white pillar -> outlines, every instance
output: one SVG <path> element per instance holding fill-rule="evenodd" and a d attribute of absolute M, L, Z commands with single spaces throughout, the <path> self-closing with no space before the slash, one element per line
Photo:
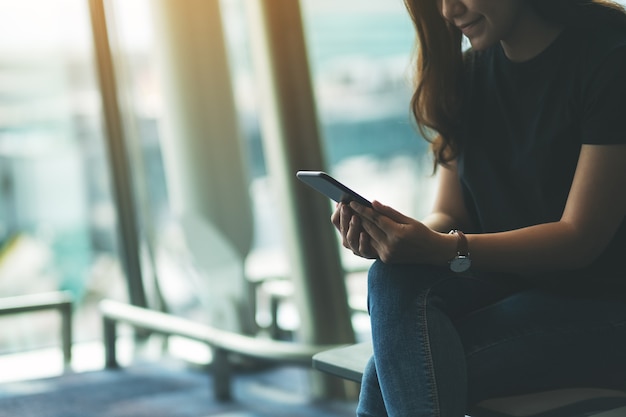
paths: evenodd
<path fill-rule="evenodd" d="M 174 211 L 179 217 L 195 260 L 206 280 L 205 296 L 209 299 L 213 324 L 233 330 L 236 315 L 245 321 L 253 318 L 253 304 L 246 289 L 243 265 L 252 243 L 252 213 L 240 131 L 235 106 L 218 0 L 154 0 L 158 52 L 164 90 L 164 139 L 162 145 L 171 204 Z M 244 331 L 250 325 L 239 321 Z"/>

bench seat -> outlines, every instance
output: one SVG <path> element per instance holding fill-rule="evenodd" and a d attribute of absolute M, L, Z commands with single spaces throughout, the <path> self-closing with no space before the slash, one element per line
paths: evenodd
<path fill-rule="evenodd" d="M 119 368 L 116 350 L 117 326 L 123 324 L 128 325 L 137 330 L 143 330 L 167 336 L 178 336 L 204 343 L 212 348 L 213 358 L 210 370 L 214 380 L 213 389 L 217 399 L 223 401 L 231 400 L 231 385 L 232 368 L 230 358 L 232 354 L 267 362 L 295 365 L 310 367 L 312 358 L 316 353 L 329 350 L 339 345 L 316 345 L 263 339 L 231 332 L 176 316 L 111 300 L 103 300 L 99 306 L 103 321 L 105 356 L 106 368 Z"/>
<path fill-rule="evenodd" d="M 480 403 L 468 410 L 469 416 L 474 417 L 626 417 L 626 391 L 622 391 L 592 388 L 579 388 L 575 389 L 563 389 L 533 394 L 491 399 Z M 318 353 L 313 356 L 313 367 L 323 372 L 357 382 L 361 381 L 363 371 L 372 353 L 372 346 L 370 342 L 338 347 Z"/>

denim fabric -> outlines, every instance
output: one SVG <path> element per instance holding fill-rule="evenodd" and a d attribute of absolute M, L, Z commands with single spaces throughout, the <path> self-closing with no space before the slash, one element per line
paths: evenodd
<path fill-rule="evenodd" d="M 626 387 L 626 303 L 622 302 L 561 295 L 523 288 L 508 276 L 497 277 L 474 273 L 458 275 L 443 267 L 416 265 L 387 265 L 377 260 L 370 269 L 368 284 L 368 302 L 371 319 L 374 354 L 364 372 L 357 414 L 361 417 L 463 417 L 469 405 L 488 398 L 525 393 L 553 388 L 583 386 Z"/>

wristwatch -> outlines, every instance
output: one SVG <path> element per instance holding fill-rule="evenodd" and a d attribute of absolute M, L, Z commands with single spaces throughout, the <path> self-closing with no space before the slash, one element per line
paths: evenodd
<path fill-rule="evenodd" d="M 449 263 L 451 271 L 458 273 L 467 271 L 471 267 L 471 262 L 467 239 L 463 232 L 459 230 L 454 229 L 449 232 L 449 234 L 454 234 L 458 237 L 457 250 L 457 254 Z"/>

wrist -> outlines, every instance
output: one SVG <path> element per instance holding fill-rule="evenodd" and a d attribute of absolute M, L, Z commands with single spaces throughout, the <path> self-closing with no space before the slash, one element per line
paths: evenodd
<path fill-rule="evenodd" d="M 440 243 L 438 248 L 438 252 L 436 258 L 438 264 L 448 266 L 451 260 L 457 255 L 458 239 L 456 235 L 451 234 L 447 232 L 439 232 L 439 239 Z"/>
<path fill-rule="evenodd" d="M 449 232 L 449 235 L 456 237 L 457 244 L 456 249 L 456 254 L 449 262 L 451 271 L 459 273 L 464 272 L 468 270 L 471 265 L 471 261 L 468 241 L 465 235 L 461 230 L 454 229 Z"/>

